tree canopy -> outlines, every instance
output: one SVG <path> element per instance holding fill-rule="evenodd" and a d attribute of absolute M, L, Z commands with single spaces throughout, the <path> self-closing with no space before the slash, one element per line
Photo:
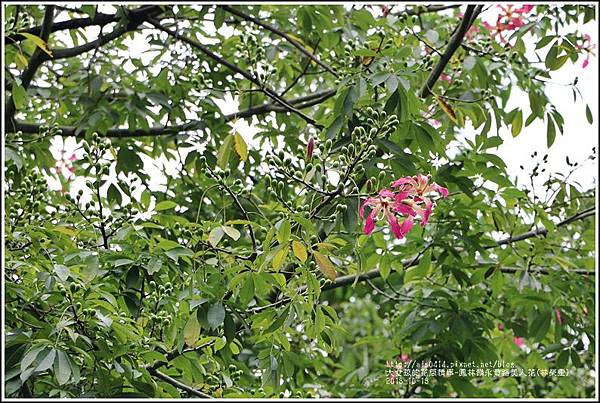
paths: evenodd
<path fill-rule="evenodd" d="M 546 163 L 556 137 L 564 134 L 565 119 L 581 119 L 589 129 L 594 117 L 574 79 L 569 85 L 580 117 L 563 116 L 545 92 L 554 72 L 573 62 L 585 69 L 596 45 L 578 28 L 596 18 L 596 5 L 298 5 L 6 5 L 4 12 L 4 341 L 4 394 L 13 397 L 595 397 L 595 190 L 579 186 L 569 178 L 584 161 L 568 161 L 572 172 L 551 172 Z M 547 143 L 532 151 L 531 187 L 517 183 L 494 150 L 503 143 L 501 129 L 522 137 L 537 119 L 545 123 Z M 527 94 L 517 108 L 508 108 L 511 92 Z"/>

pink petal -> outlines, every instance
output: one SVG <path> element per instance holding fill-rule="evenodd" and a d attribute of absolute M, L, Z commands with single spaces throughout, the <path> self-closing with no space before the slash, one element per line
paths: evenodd
<path fill-rule="evenodd" d="M 409 177 L 403 177 L 398 179 L 391 184 L 392 187 L 397 187 L 406 184 L 414 184 L 414 182 L 413 178 Z"/>
<path fill-rule="evenodd" d="M 525 343 L 524 342 L 524 338 L 520 337 L 515 337 L 514 340 L 515 345 L 516 345 L 520 348 L 522 348 L 523 347 Z"/>
<path fill-rule="evenodd" d="M 405 362 L 411 361 L 410 360 L 410 358 L 408 354 L 401 354 L 400 359 L 400 361 Z"/>
<path fill-rule="evenodd" d="M 414 216 L 416 213 L 414 209 L 410 206 L 406 204 L 402 203 L 396 203 L 394 206 L 394 210 L 402 215 L 407 216 Z"/>
<path fill-rule="evenodd" d="M 449 193 L 447 188 L 441 186 L 436 183 L 434 183 L 432 184 L 432 188 L 434 191 L 438 191 L 445 199 L 447 197 Z"/>
<path fill-rule="evenodd" d="M 401 234 L 402 234 L 401 238 L 405 236 L 412 228 L 414 223 L 413 217 L 411 216 L 407 217 L 400 226 Z"/>
<path fill-rule="evenodd" d="M 589 62 L 589 55 L 588 58 L 585 59 L 583 63 L 582 68 L 586 68 L 588 66 Z"/>
<path fill-rule="evenodd" d="M 381 197 L 394 198 L 394 194 L 391 190 L 387 189 L 383 189 L 379 192 L 379 196 Z"/>
<path fill-rule="evenodd" d="M 394 235 L 397 239 L 401 239 L 404 235 L 395 215 L 392 213 L 387 212 L 386 215 L 389 224 L 390 224 L 392 231 Z"/>
<path fill-rule="evenodd" d="M 555 309 L 556 318 L 558 323 L 561 324 L 562 324 L 562 319 L 560 309 Z"/>
<path fill-rule="evenodd" d="M 370 235 L 373 231 L 375 227 L 375 222 L 373 214 L 371 212 L 367 218 L 364 227 L 364 232 L 366 235 Z"/>
<path fill-rule="evenodd" d="M 424 198 L 425 205 L 426 207 L 424 211 L 422 212 L 421 217 L 422 217 L 421 222 L 421 227 L 425 227 L 427 223 L 433 208 L 433 203 L 426 198 Z"/>

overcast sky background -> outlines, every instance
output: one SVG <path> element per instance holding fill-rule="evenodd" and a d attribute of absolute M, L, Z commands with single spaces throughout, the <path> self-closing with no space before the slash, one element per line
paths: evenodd
<path fill-rule="evenodd" d="M 590 155 L 592 147 L 598 147 L 598 67 L 597 57 L 592 56 L 586 69 L 582 69 L 583 57 L 574 64 L 569 61 L 558 71 L 552 73 L 552 83 L 546 85 L 546 93 L 559 112 L 563 115 L 565 123 L 564 135 L 557 134 L 555 142 L 549 150 L 546 149 L 546 124 L 539 120 L 524 128 L 518 137 L 513 138 L 509 128 L 502 128 L 498 133 L 505 142 L 497 149 L 487 150 L 500 156 L 505 162 L 511 179 L 516 178 L 520 185 L 529 186 L 529 173 L 535 162 L 530 156 L 534 151 L 538 151 L 538 157 L 549 154 L 546 172 L 536 179 L 536 188 L 547 179 L 547 174 L 555 172 L 567 173 L 570 169 L 566 163 L 565 157 L 569 156 L 571 162 L 582 162 Z M 597 160 L 582 166 L 572 177 L 584 189 L 595 187 L 597 180 Z M 135 35 L 133 40 L 127 39 L 125 43 L 129 46 L 129 52 L 133 58 L 140 57 L 146 65 L 154 55 L 146 53 L 147 47 L 144 35 Z M 144 156 L 145 168 L 151 176 L 151 185 L 157 189 L 164 189 L 166 179 L 157 168 L 166 162 L 164 158 L 154 162 Z M 577 75 L 579 82 L 578 86 L 585 101 L 590 105 L 594 118 L 594 125 L 589 125 L 585 116 L 585 104 L 579 99 L 574 104 L 571 89 L 567 84 L 573 81 Z M 524 120 L 529 114 L 529 103 L 527 94 L 513 89 L 507 110 L 519 107 L 524 109 Z M 251 146 L 257 145 L 255 138 L 257 131 L 247 120 L 241 120 L 236 123 L 236 129 Z M 594 45 L 598 42 L 597 20 L 586 24 L 571 25 L 564 33 L 577 31 L 589 34 Z M 60 154 L 60 149 L 65 148 L 68 156 L 76 147 L 76 142 L 72 138 L 63 143 L 62 139 L 54 140 L 52 150 L 57 158 Z M 215 100 L 225 115 L 238 111 L 238 102 L 229 96 L 226 101 Z M 497 14 L 497 8 L 493 6 L 483 13 L 480 18 L 494 24 Z M 71 188 L 72 195 L 84 186 L 85 178 L 76 178 Z M 523 38 L 530 55 L 536 45 L 529 34 Z M 97 27 L 89 27 L 86 32 L 87 39 L 92 40 L 97 37 L 98 31 Z M 101 5 L 98 11 L 111 13 L 116 10 L 110 5 Z M 466 138 L 473 138 L 476 132 L 467 128 L 463 131 Z M 50 178 L 50 183 L 53 189 L 61 189 L 57 180 Z M 167 164 L 167 171 L 174 174 L 177 168 L 172 164 Z M 63 11 L 56 21 L 67 19 L 67 15 Z M 549 47 L 538 52 L 543 59 Z M 495 127 L 493 125 L 489 135 L 495 135 Z M 82 203 L 91 196 L 85 195 Z M 229 33 L 223 27 L 221 33 Z M 193 113 L 188 118 L 196 118 Z M 81 150 L 76 153 L 81 158 Z M 522 164 L 526 170 L 519 169 Z M 208 26 L 213 24 L 207 21 Z"/>

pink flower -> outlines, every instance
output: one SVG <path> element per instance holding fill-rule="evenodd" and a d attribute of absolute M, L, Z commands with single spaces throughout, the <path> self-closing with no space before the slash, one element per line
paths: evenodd
<path fill-rule="evenodd" d="M 395 194 L 391 191 L 387 189 L 382 189 L 376 197 L 368 198 L 359 209 L 359 214 L 362 220 L 364 213 L 364 207 L 367 206 L 371 207 L 371 211 L 367 217 L 363 230 L 365 234 L 370 235 L 373 231 L 375 227 L 375 223 L 378 218 L 379 214 L 383 212 L 383 215 L 387 220 L 395 237 L 399 239 L 403 238 L 407 232 L 407 227 L 412 227 L 412 224 L 406 224 L 407 219 L 401 225 L 399 224 L 394 210 L 395 200 Z"/>
<path fill-rule="evenodd" d="M 450 82 L 451 82 L 451 76 L 447 74 L 441 74 L 439 79 L 443 81 Z"/>
<path fill-rule="evenodd" d="M 414 225 L 414 217 L 418 215 L 421 219 L 421 226 L 424 227 L 427 223 L 433 208 L 434 203 L 425 195 L 434 191 L 438 192 L 444 197 L 448 197 L 448 190 L 435 183 L 429 183 L 430 175 L 424 175 L 418 174 L 417 176 L 400 178 L 392 183 L 392 187 L 398 188 L 396 192 L 386 189 L 382 189 L 377 196 L 368 198 L 359 209 L 361 220 L 364 216 L 364 207 L 369 206 L 371 210 L 366 219 L 363 230 L 365 234 L 369 235 L 374 231 L 376 219 L 386 218 L 396 239 L 403 239 Z M 404 217 L 400 222 L 397 216 Z"/>
<path fill-rule="evenodd" d="M 73 153 L 69 158 L 70 161 L 75 161 L 77 158 L 75 153 Z"/>
<path fill-rule="evenodd" d="M 401 354 L 399 358 L 401 362 L 407 363 L 406 362 L 410 361 L 410 358 L 408 354 Z"/>
<path fill-rule="evenodd" d="M 521 348 L 523 347 L 525 343 L 524 342 L 524 338 L 522 337 L 515 337 L 514 340 L 515 345 Z"/>
<path fill-rule="evenodd" d="M 505 328 L 503 323 L 499 323 L 498 322 L 497 327 L 499 331 L 503 331 L 504 329 Z"/>

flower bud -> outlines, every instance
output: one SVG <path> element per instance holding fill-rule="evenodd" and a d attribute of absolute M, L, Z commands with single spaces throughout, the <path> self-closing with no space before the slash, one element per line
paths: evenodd
<path fill-rule="evenodd" d="M 308 142 L 306 150 L 306 154 L 305 158 L 308 162 L 311 158 L 312 159 L 315 143 L 314 138 L 311 136 L 308 141 Z"/>

